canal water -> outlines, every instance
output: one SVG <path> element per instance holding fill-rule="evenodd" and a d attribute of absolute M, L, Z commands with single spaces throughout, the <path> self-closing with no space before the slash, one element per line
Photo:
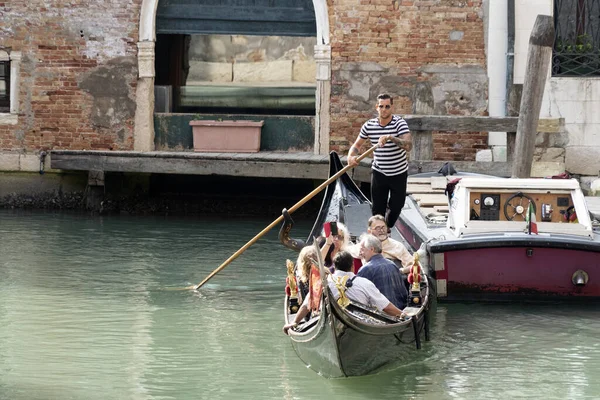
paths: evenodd
<path fill-rule="evenodd" d="M 319 377 L 300 362 L 282 331 L 284 259 L 296 255 L 278 244 L 275 230 L 267 235 L 197 292 L 168 290 L 197 283 L 272 221 L 256 219 L 99 216 L 0 210 L 0 400 L 70 399 L 420 399 L 596 399 L 600 397 L 600 307 L 567 305 L 526 305 L 438 304 L 432 319 L 432 340 L 408 363 L 369 377 L 329 380 Z M 310 221 L 299 221 L 295 232 L 302 236 L 308 234 Z"/>

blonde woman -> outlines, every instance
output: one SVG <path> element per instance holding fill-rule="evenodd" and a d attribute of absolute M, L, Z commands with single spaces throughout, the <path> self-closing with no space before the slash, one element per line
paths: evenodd
<path fill-rule="evenodd" d="M 321 249 L 321 254 L 323 258 L 325 267 L 329 268 L 331 272 L 333 269 L 333 260 L 335 256 L 339 251 L 344 250 L 348 250 L 350 243 L 350 237 L 349 232 L 347 228 L 343 223 L 337 222 L 337 235 L 329 234 L 326 238 L 325 244 Z"/>
<path fill-rule="evenodd" d="M 317 256 L 316 251 L 314 247 L 309 245 L 302 248 L 298 256 L 296 264 L 296 275 L 298 283 L 299 293 L 300 296 L 299 303 L 302 303 L 306 296 L 309 290 L 309 282 L 311 267 L 313 263 L 317 263 Z"/>

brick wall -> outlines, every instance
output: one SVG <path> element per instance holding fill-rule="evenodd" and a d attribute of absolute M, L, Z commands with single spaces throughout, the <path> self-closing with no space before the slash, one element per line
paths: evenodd
<path fill-rule="evenodd" d="M 132 149 L 137 73 L 136 48 L 141 0 L 107 0 L 103 1 L 61 0 L 13 0 L 6 2 L 0 1 L 0 14 L 3 18 L 0 27 L 0 49 L 22 52 L 22 58 L 19 91 L 19 115 L 17 125 L 0 125 L 0 150 L 79 149 Z"/>
<path fill-rule="evenodd" d="M 342 0 L 331 3 L 330 12 L 332 59 L 331 138 L 332 149 L 345 152 L 356 137 L 363 122 L 375 115 L 375 100 L 378 93 L 387 92 L 395 97 L 395 113 L 403 114 L 487 115 L 487 78 L 486 74 L 482 1 L 424 0 Z M 478 149 L 487 148 L 487 133 L 475 135 L 454 135 L 434 134 L 435 154 L 436 159 L 473 160 Z"/>
<path fill-rule="evenodd" d="M 479 133 L 475 132 L 469 133 L 454 133 L 434 132 L 433 137 L 434 150 L 433 155 L 433 160 L 454 161 L 475 161 L 475 152 L 488 148 L 488 137 L 487 133 Z"/>
<path fill-rule="evenodd" d="M 133 127 L 137 73 L 136 46 L 141 0 L 84 1 L 80 0 L 0 0 L 0 49 L 22 52 L 19 117 L 17 125 L 0 125 L 0 150 L 79 149 L 105 149 L 128 150 L 133 148 Z M 487 80 L 485 65 L 482 1 L 450 0 L 337 0 L 328 2 L 332 52 L 331 148 L 346 151 L 364 121 L 374 115 L 375 96 L 382 91 L 395 95 L 396 113 L 472 115 L 485 115 L 487 111 Z M 436 156 L 472 159 L 478 146 L 485 146 L 485 133 L 476 137 L 435 135 Z"/>

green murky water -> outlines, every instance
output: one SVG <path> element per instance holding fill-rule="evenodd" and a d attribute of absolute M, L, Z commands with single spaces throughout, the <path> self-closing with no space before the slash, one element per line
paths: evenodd
<path fill-rule="evenodd" d="M 591 399 L 600 398 L 600 307 L 461 304 L 437 305 L 432 322 L 432 341 L 425 344 L 414 361 L 374 376 L 335 380 L 322 379 L 297 359 L 287 338 L 281 333 L 283 306 L 284 259 L 296 255 L 278 244 L 276 232 L 271 232 L 197 292 L 164 290 L 197 283 L 266 226 L 270 220 L 127 217 L 93 217 L 86 215 L 33 212 L 13 212 L 0 210 L 0 400 L 58 399 L 350 399 L 375 398 L 392 399 L 494 399 L 501 398 Z M 298 222 L 299 237 L 307 234 L 311 224 Z"/>

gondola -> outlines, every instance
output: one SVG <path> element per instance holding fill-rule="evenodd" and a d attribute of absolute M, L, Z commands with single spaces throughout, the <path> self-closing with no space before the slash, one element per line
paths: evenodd
<path fill-rule="evenodd" d="M 341 307 L 333 298 L 327 286 L 326 272 L 320 259 L 320 273 L 323 290 L 319 313 L 288 332 L 293 347 L 299 358 L 309 367 L 320 375 L 329 378 L 360 376 L 375 373 L 394 364 L 399 364 L 410 359 L 414 356 L 413 352 L 421 347 L 421 338 L 429 339 L 429 325 L 428 312 L 430 304 L 429 284 L 426 274 L 422 272 L 420 287 L 410 295 L 419 296 L 418 305 L 405 308 L 407 317 L 400 319 L 379 311 L 368 306 L 351 301 L 347 307 Z M 370 216 L 370 202 L 347 174 L 343 174 L 333 183 L 327 187 L 321 207 L 309 237 L 306 241 L 290 239 L 290 231 L 294 221 L 284 212 L 284 222 L 280 232 L 280 239 L 283 244 L 298 251 L 305 245 L 316 245 L 314 239 L 322 234 L 323 223 L 327 221 L 339 221 L 346 225 L 353 239 L 366 230 L 367 221 Z M 298 304 L 293 295 L 285 294 L 284 318 L 286 322 L 293 321 Z M 333 151 L 330 156 L 330 177 L 340 171 L 343 167 L 338 155 Z M 288 275 L 293 279 L 293 274 Z"/>

